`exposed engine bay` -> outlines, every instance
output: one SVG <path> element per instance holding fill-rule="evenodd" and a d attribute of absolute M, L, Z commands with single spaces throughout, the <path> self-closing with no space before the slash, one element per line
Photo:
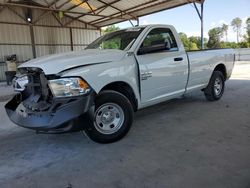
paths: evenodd
<path fill-rule="evenodd" d="M 21 75 L 26 75 L 28 79 L 27 83 L 24 90 L 17 93 L 6 105 L 6 110 L 12 121 L 17 124 L 21 126 L 37 130 L 46 131 L 48 130 L 61 128 L 61 125 L 64 124 L 73 119 L 79 117 L 89 110 L 93 103 L 93 96 L 91 92 L 87 95 L 82 96 L 62 97 L 54 97 L 49 86 L 49 80 L 57 79 L 60 77 L 55 75 L 46 76 L 41 69 L 33 68 L 21 68 L 19 70 Z M 63 133 L 65 130 L 63 128 Z"/>

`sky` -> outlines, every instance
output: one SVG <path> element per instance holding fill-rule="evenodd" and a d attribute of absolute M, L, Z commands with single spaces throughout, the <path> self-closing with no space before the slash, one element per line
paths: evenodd
<path fill-rule="evenodd" d="M 248 16 L 250 18 L 250 0 L 205 0 L 204 7 L 204 36 L 208 39 L 208 32 L 211 28 L 220 26 L 224 23 L 230 25 L 231 21 L 236 17 L 241 18 L 244 23 L 243 25 L 242 34 L 245 34 L 245 30 L 244 27 L 246 27 L 245 22 Z M 192 4 L 188 4 L 190 5 L 185 5 L 180 7 L 164 11 L 146 16 L 140 18 L 140 25 L 155 24 L 169 24 L 175 26 L 178 32 L 183 32 L 190 36 L 200 36 L 200 20 L 195 9 Z M 228 38 L 229 41 L 236 41 L 236 35 L 231 27 L 229 27 Z M 124 22 L 116 25 L 122 28 L 131 27 L 131 24 L 128 22 Z"/>

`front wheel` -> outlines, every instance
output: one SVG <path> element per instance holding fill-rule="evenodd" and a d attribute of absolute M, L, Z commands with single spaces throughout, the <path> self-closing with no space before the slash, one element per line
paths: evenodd
<path fill-rule="evenodd" d="M 100 93 L 97 97 L 95 103 L 95 110 L 92 118 L 92 122 L 90 128 L 85 131 L 88 136 L 94 141 L 101 143 L 109 143 L 114 142 L 119 140 L 125 136 L 129 130 L 132 124 L 133 120 L 133 108 L 129 100 L 123 95 L 114 91 L 108 90 Z"/>
<path fill-rule="evenodd" d="M 208 85 L 205 89 L 204 92 L 206 99 L 210 101 L 214 101 L 219 100 L 222 96 L 224 92 L 225 84 L 225 79 L 223 74 L 219 71 L 214 71 Z"/>

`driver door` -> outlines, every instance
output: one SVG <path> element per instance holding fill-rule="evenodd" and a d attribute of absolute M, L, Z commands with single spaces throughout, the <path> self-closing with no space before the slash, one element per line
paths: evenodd
<path fill-rule="evenodd" d="M 150 30 L 141 44 L 136 57 L 139 65 L 141 85 L 141 97 L 142 105 L 149 105 L 163 101 L 169 98 L 183 94 L 185 91 L 188 75 L 188 62 L 186 54 L 184 51 L 179 51 L 175 38 L 172 32 L 169 28 L 155 28 Z"/>

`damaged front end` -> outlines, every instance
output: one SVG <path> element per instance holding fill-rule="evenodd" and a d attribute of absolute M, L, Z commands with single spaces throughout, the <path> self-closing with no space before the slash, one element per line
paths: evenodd
<path fill-rule="evenodd" d="M 56 80 L 61 78 L 54 76 L 46 76 L 41 69 L 35 68 L 22 68 L 18 70 L 24 75 L 28 76 L 28 82 L 26 85 L 24 90 L 16 94 L 5 106 L 6 111 L 10 119 L 16 124 L 20 126 L 32 129 L 39 131 L 54 132 L 64 132 L 70 130 L 72 127 L 72 121 L 88 113 L 93 104 L 94 92 L 89 88 L 88 92 L 83 93 L 78 95 L 72 95 L 68 94 L 65 96 L 55 96 L 55 90 L 54 93 L 50 87 L 49 87 L 51 80 Z"/>

